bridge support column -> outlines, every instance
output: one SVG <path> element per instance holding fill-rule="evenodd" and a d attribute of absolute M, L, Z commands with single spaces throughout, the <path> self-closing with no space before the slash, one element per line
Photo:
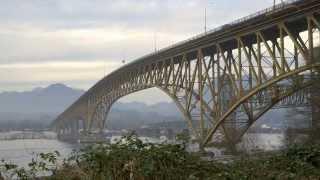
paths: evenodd
<path fill-rule="evenodd" d="M 62 127 L 61 132 L 62 135 L 65 135 L 66 134 L 65 129 L 66 128 Z"/>
<path fill-rule="evenodd" d="M 75 121 L 71 124 L 71 133 L 74 139 L 77 140 L 79 139 L 79 121 L 77 120 Z"/>
<path fill-rule="evenodd" d="M 63 130 L 59 128 L 56 129 L 57 133 L 57 138 L 60 139 L 61 139 L 61 137 L 63 134 Z"/>
<path fill-rule="evenodd" d="M 69 126 L 67 126 L 66 129 L 66 135 L 70 135 L 71 134 L 71 130 Z"/>
<path fill-rule="evenodd" d="M 58 123 L 67 122 L 69 118 L 82 117 L 84 121 L 83 126 L 84 132 L 99 128 L 103 129 L 104 116 L 114 102 L 125 95 L 149 88 L 156 87 L 162 90 L 171 97 L 181 111 L 191 131 L 200 144 L 200 149 L 204 149 L 204 145 L 219 143 L 225 140 L 235 144 L 250 127 L 269 110 L 286 98 L 303 89 L 312 85 L 311 78 L 302 79 L 303 76 L 310 77 L 314 71 L 318 76 L 320 69 L 320 63 L 314 61 L 314 55 L 316 43 L 314 38 L 315 28 L 320 30 L 319 13 L 319 1 L 311 0 L 309 1 L 296 1 L 292 4 L 279 9 L 275 12 L 267 11 L 258 18 L 249 19 L 229 26 L 223 26 L 219 31 L 198 37 L 194 40 L 183 43 L 143 58 L 112 73 L 100 81 L 82 96 L 58 118 Z M 318 127 L 320 123 L 317 107 L 313 107 L 313 126 Z M 280 20 L 267 15 L 276 15 L 283 13 L 287 15 Z M 247 26 L 252 20 L 257 22 L 253 25 Z M 295 12 L 297 7 L 300 13 Z M 232 33 L 237 31 L 242 33 Z"/>

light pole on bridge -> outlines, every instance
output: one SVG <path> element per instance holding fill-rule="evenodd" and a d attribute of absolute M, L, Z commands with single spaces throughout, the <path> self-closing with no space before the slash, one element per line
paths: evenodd
<path fill-rule="evenodd" d="M 204 12 L 204 32 L 207 33 L 207 6 L 211 5 L 212 2 L 208 1 L 205 5 Z"/>
<path fill-rule="evenodd" d="M 273 9 L 275 9 L 277 1 L 278 0 L 273 0 Z M 281 0 L 281 3 L 283 3 L 283 0 Z"/>

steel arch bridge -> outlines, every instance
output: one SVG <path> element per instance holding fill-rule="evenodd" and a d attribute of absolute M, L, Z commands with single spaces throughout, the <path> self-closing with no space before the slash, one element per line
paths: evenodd
<path fill-rule="evenodd" d="M 155 87 L 166 93 L 175 103 L 183 115 L 191 131 L 198 141 L 201 147 L 215 141 L 215 135 L 223 134 L 225 139 L 232 141 L 241 137 L 253 123 L 259 119 L 262 115 L 272 108 L 276 108 L 278 104 L 286 104 L 294 106 L 306 102 L 306 98 L 310 96 L 309 87 L 314 84 L 320 69 L 320 52 L 317 47 L 320 43 L 320 0 L 295 0 L 286 2 L 241 19 L 208 32 L 153 53 L 142 57 L 109 74 L 97 83 L 60 115 L 54 120 L 53 126 L 59 134 L 76 134 L 80 126 L 86 131 L 105 128 L 107 116 L 112 104 L 122 97 L 134 92 Z"/>

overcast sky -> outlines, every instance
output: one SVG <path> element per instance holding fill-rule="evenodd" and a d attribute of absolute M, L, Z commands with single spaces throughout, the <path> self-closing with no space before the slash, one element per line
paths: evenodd
<path fill-rule="evenodd" d="M 204 32 L 204 10 L 207 6 L 207 23 L 209 29 L 219 26 L 262 9 L 272 6 L 273 0 L 1 0 L 0 11 L 0 91 L 25 91 L 41 86 L 46 86 L 53 83 L 64 83 L 73 87 L 87 89 L 104 76 L 113 70 L 120 67 L 123 59 L 128 62 L 146 54 L 154 51 L 154 36 L 158 48 L 162 48 L 200 33 Z M 144 96 L 138 93 L 136 97 Z"/>

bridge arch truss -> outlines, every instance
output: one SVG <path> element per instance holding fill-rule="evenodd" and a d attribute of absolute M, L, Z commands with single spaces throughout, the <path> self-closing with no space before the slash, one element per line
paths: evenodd
<path fill-rule="evenodd" d="M 90 89 L 77 101 L 58 117 L 54 124 L 55 128 L 64 128 L 70 126 L 81 117 L 84 121 L 84 129 L 89 130 L 95 128 L 104 129 L 106 122 L 107 116 L 112 104 L 122 97 L 137 91 L 155 87 L 160 89 L 173 99 L 184 116 L 192 133 L 203 147 L 216 139 L 218 134 L 231 141 L 240 138 L 248 128 L 266 112 L 278 104 L 287 104 L 296 105 L 300 103 L 305 103 L 309 95 L 308 89 L 315 81 L 320 69 L 320 51 L 318 47 L 320 43 L 320 2 L 315 0 L 306 1 L 302 0 L 287 4 L 271 11 L 266 11 L 241 22 L 225 25 L 221 28 L 180 44 L 141 58 L 109 74 Z"/>

